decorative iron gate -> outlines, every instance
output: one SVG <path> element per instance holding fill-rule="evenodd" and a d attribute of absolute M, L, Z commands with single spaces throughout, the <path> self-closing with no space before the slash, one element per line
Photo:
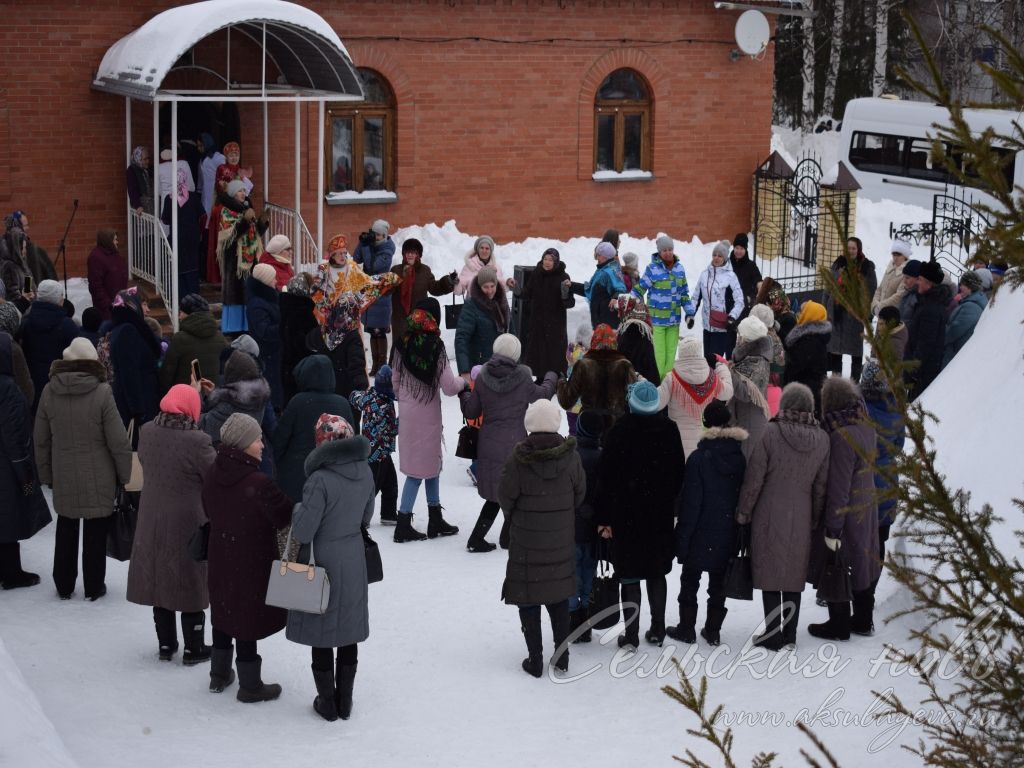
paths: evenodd
<path fill-rule="evenodd" d="M 932 222 L 898 225 L 890 222 L 890 234 L 895 238 L 903 239 L 913 244 L 928 245 L 931 260 L 939 262 L 944 269 L 955 277 L 963 272 L 978 244 L 991 224 L 990 217 L 976 206 L 963 187 L 947 186 L 945 193 L 933 196 Z"/>
<path fill-rule="evenodd" d="M 835 181 L 823 182 L 822 164 L 813 156 L 802 157 L 793 170 L 778 153 L 774 152 L 754 173 L 752 229 L 754 240 L 751 254 L 764 276 L 769 276 L 779 282 L 789 294 L 805 294 L 822 288 L 817 269 L 820 264 L 829 266 L 845 249 L 845 242 L 855 219 L 856 193 L 859 185 L 843 164 L 839 163 Z"/>

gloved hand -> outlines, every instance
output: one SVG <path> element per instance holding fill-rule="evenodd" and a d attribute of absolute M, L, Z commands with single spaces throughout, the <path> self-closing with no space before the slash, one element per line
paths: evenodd
<path fill-rule="evenodd" d="M 692 329 L 694 324 L 694 318 L 692 315 L 686 317 L 685 322 L 687 329 Z"/>
<path fill-rule="evenodd" d="M 841 547 L 841 543 L 840 539 L 836 539 L 830 538 L 827 535 L 824 540 L 826 545 L 830 551 L 834 552 L 838 551 Z"/>
<path fill-rule="evenodd" d="M 448 276 L 452 283 L 456 283 L 458 280 L 458 272 L 453 270 Z"/>
<path fill-rule="evenodd" d="M 734 331 L 738 325 L 738 320 L 730 316 L 727 321 L 726 325 L 728 331 Z"/>

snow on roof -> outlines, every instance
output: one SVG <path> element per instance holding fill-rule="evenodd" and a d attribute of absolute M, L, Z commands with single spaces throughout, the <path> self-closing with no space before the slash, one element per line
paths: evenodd
<path fill-rule="evenodd" d="M 338 35 L 320 15 L 297 4 L 280 0 L 207 0 L 188 5 L 171 8 L 155 16 L 136 30 L 115 43 L 106 53 L 94 78 L 93 87 L 99 90 L 152 101 L 166 76 L 179 59 L 201 40 L 227 27 L 250 38 L 261 46 L 266 23 L 266 51 L 269 58 L 276 64 L 288 85 L 298 88 L 361 96 L 361 82 Z"/>

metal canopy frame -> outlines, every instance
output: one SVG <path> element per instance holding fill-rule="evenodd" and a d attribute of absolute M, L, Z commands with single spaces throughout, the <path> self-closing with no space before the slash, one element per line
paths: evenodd
<path fill-rule="evenodd" d="M 98 74 L 93 83 L 95 89 L 124 96 L 126 107 L 126 165 L 130 164 L 132 149 L 132 101 L 136 100 L 152 102 L 152 129 L 154 245 L 156 277 L 160 288 L 160 181 L 159 112 L 161 104 L 169 103 L 171 110 L 171 148 L 172 188 L 175 184 L 178 159 L 178 104 L 184 102 L 255 102 L 263 104 L 263 196 L 265 205 L 269 197 L 269 128 L 268 107 L 269 103 L 294 103 L 294 210 L 301 212 L 301 134 L 302 104 L 313 102 L 318 104 L 318 147 L 324 147 L 325 102 L 361 101 L 363 97 L 361 81 L 343 46 L 309 30 L 285 22 L 258 18 L 240 20 L 206 31 L 185 50 L 155 86 L 143 86 L 125 79 L 113 80 Z M 233 84 L 231 80 L 231 30 L 258 44 L 262 52 L 261 81 L 255 84 Z M 226 28 L 225 74 L 187 60 L 195 45 Z M 172 72 L 200 69 L 224 82 L 224 89 L 161 89 L 162 83 Z M 171 301 L 168 310 L 174 330 L 178 330 L 179 283 L 178 276 L 178 205 L 171 205 Z M 283 80 L 286 72 L 297 73 L 296 67 L 283 68 L 267 46 L 269 38 L 279 54 L 285 52 L 293 56 L 309 85 L 267 81 L 267 59 L 271 60 Z M 325 65 L 314 75 L 286 37 L 304 34 L 303 41 L 317 49 Z M 297 272 L 302 222 L 300 214 L 296 216 L 292 242 L 296 245 L 293 257 Z M 347 84 L 325 51 L 325 47 L 343 62 L 353 78 Z M 317 208 L 316 236 L 318 252 L 323 248 L 323 201 Z M 279 6 L 287 13 L 292 4 L 275 0 L 255 0 L 263 9 Z M 324 187 L 324 163 L 317 162 L 317 190 Z M 341 89 L 353 84 L 356 90 L 335 90 L 321 86 L 332 77 Z M 209 6 L 207 2 L 178 8 L 159 14 L 182 13 L 187 8 Z M 129 34 L 108 51 L 108 58 L 129 39 Z M 129 260 L 131 264 L 135 238 L 128 238 Z M 302 8 L 302 13 L 311 14 L 326 26 L 326 21 Z"/>

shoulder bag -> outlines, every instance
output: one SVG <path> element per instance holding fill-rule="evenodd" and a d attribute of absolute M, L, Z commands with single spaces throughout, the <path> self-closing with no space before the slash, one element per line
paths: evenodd
<path fill-rule="evenodd" d="M 456 304 L 454 289 L 452 295 L 452 301 L 450 305 L 446 305 L 444 309 L 445 317 L 445 328 L 452 330 L 457 328 L 460 315 L 463 308 L 464 304 Z"/>
<path fill-rule="evenodd" d="M 731 557 L 727 564 L 723 583 L 723 587 L 726 598 L 738 600 L 753 600 L 753 583 L 749 536 L 749 526 L 744 525 L 739 528 L 737 535 L 736 553 Z"/>
<path fill-rule="evenodd" d="M 136 493 L 141 492 L 143 485 L 143 469 L 136 448 L 136 444 L 134 439 L 136 422 L 133 418 L 129 424 L 127 436 L 129 443 L 132 447 L 132 465 L 130 478 L 124 487 L 124 490 L 131 493 Z"/>
<path fill-rule="evenodd" d="M 330 598 L 330 581 L 326 569 L 315 564 L 312 541 L 310 547 L 310 561 L 308 565 L 281 559 L 273 561 L 270 571 L 266 600 L 267 605 L 305 613 L 322 615 L 326 612 Z M 289 529 L 285 550 L 287 554 L 291 541 L 291 529 Z"/>
<path fill-rule="evenodd" d="M 383 580 L 383 572 L 381 556 L 378 545 L 371 537 L 367 528 L 362 525 L 361 530 L 364 546 L 367 574 L 367 580 L 370 584 L 379 582 Z"/>

